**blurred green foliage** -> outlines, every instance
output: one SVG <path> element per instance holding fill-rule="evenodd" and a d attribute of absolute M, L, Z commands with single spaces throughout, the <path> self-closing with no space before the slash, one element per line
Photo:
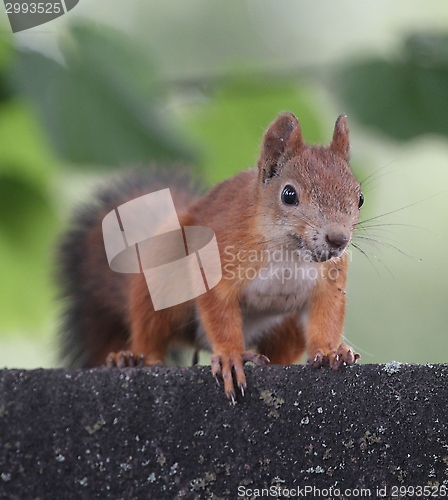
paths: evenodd
<path fill-rule="evenodd" d="M 58 220 L 52 198 L 50 184 L 56 165 L 53 155 L 48 147 L 42 129 L 38 124 L 36 118 L 29 108 L 6 84 L 14 54 L 8 41 L 0 38 L 0 191 L 0 256 L 0 302 L 1 306 L 0 325 L 1 329 L 24 328 L 33 328 L 47 320 L 51 309 L 52 292 L 49 285 L 51 269 L 51 242 L 58 226 Z"/>
<path fill-rule="evenodd" d="M 334 87 L 350 111 L 355 115 L 360 122 L 376 127 L 384 133 L 394 138 L 402 140 L 411 139 L 421 134 L 434 133 L 448 135 L 448 100 L 447 96 L 448 80 L 448 34 L 417 34 L 406 38 L 401 56 L 393 60 L 371 59 L 345 66 L 336 79 Z"/>
<path fill-rule="evenodd" d="M 35 51 L 18 53 L 12 76 L 13 86 L 30 99 L 36 106 L 57 153 L 66 160 L 78 164 L 101 164 L 111 166 L 160 160 L 192 159 L 192 155 L 164 108 L 166 96 L 164 88 L 155 78 L 155 69 L 146 52 L 119 31 L 88 23 L 74 25 L 62 38 L 60 45 L 65 65 Z"/>
<path fill-rule="evenodd" d="M 299 84 L 291 80 L 251 78 L 247 77 L 232 80 L 213 89 L 209 97 L 209 102 L 190 118 L 191 131 L 196 132 L 198 141 L 202 145 L 201 163 L 211 182 L 218 182 L 231 175 L 255 165 L 263 132 L 279 112 L 292 110 L 299 116 L 305 139 L 316 143 L 324 141 L 319 121 L 312 105 L 313 94 L 306 84 Z"/>

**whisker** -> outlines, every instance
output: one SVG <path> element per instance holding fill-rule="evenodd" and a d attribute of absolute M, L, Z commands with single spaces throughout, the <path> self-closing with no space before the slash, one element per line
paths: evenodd
<path fill-rule="evenodd" d="M 378 228 L 382 229 L 380 228 L 388 226 L 399 227 L 407 227 L 420 230 L 425 231 L 435 236 L 439 237 L 441 236 L 433 231 L 432 231 L 427 228 L 410 224 L 402 223 L 382 223 L 378 224 L 372 224 L 367 226 L 363 226 L 362 229 Z"/>
<path fill-rule="evenodd" d="M 361 186 L 362 191 L 364 194 L 368 193 L 373 189 L 371 188 L 377 187 L 373 185 L 373 183 L 378 181 L 378 180 L 395 172 L 393 169 L 392 171 L 386 172 L 379 176 L 375 178 L 370 179 L 366 184 L 362 185 Z M 370 187 L 367 189 L 365 188 Z"/>
<path fill-rule="evenodd" d="M 376 220 L 382 217 L 384 217 L 401 211 L 419 204 L 435 197 L 439 195 L 443 192 L 440 192 L 435 194 L 421 200 L 405 206 L 398 209 L 393 210 L 389 212 L 360 221 L 357 224 L 357 226 L 360 226 L 364 224 L 373 220 Z"/>
<path fill-rule="evenodd" d="M 351 244 L 367 257 L 369 261 L 372 265 L 379 276 L 380 276 L 380 274 L 377 269 L 373 264 L 373 263 L 367 254 L 371 254 L 387 271 L 395 281 L 397 280 L 389 268 L 375 253 L 364 250 L 358 245 L 354 244 L 352 240 Z"/>
<path fill-rule="evenodd" d="M 361 187 L 363 187 L 366 185 L 366 181 L 367 181 L 373 177 L 375 175 L 391 165 L 392 164 L 399 160 L 399 158 L 397 158 L 380 168 L 370 174 L 360 182 Z"/>
<path fill-rule="evenodd" d="M 414 256 L 405 252 L 396 246 L 386 242 L 379 240 L 366 236 L 362 236 L 356 235 L 357 239 L 360 239 L 368 242 L 374 244 L 379 244 L 385 246 L 385 247 L 393 249 L 397 251 L 401 254 L 409 258 L 416 258 L 416 256 Z"/>
<path fill-rule="evenodd" d="M 365 350 L 358 346 L 352 341 L 344 334 L 343 337 L 344 341 L 349 344 L 352 347 L 358 352 L 362 353 L 364 355 L 368 355 L 366 356 L 372 357 L 375 355 Z"/>
<path fill-rule="evenodd" d="M 388 245 L 394 245 L 400 250 L 407 253 L 407 256 L 412 258 L 417 259 L 412 250 L 407 247 L 403 246 L 402 242 L 382 233 L 378 234 L 375 232 L 370 232 L 363 235 L 365 236 L 357 234 L 353 236 L 356 239 L 361 239 L 372 240 L 367 242 L 374 244 L 374 243 L 378 243 L 384 247 Z"/>
<path fill-rule="evenodd" d="M 353 234 L 353 237 L 359 237 L 358 231 L 362 231 L 366 237 L 371 238 L 389 240 L 390 243 L 398 244 L 399 242 L 391 238 L 389 235 L 396 236 L 396 233 L 388 229 L 381 227 L 381 224 L 376 227 L 372 227 L 370 226 L 358 228 Z"/>
<path fill-rule="evenodd" d="M 369 256 L 367 254 L 362 248 L 352 241 L 351 243 L 351 247 L 352 246 L 362 254 L 365 256 L 372 266 L 378 275 L 380 276 L 380 274 L 376 267 L 373 263 Z M 376 258 L 377 258 L 375 255 L 373 256 Z"/>

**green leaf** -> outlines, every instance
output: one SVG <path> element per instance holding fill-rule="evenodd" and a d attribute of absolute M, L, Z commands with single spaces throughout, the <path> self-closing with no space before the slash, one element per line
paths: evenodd
<path fill-rule="evenodd" d="M 17 101 L 9 101 L 0 107 L 0 274 L 0 301 L 1 307 L 0 328 L 35 328 L 47 321 L 52 307 L 51 301 L 53 293 L 49 284 L 51 274 L 50 270 L 53 265 L 51 244 L 59 224 L 51 199 L 50 180 L 55 168 L 54 160 L 46 147 L 46 142 L 39 129 L 30 110 Z"/>
<path fill-rule="evenodd" d="M 322 142 L 323 138 L 319 121 L 312 107 L 312 92 L 305 86 L 290 81 L 243 79 L 237 79 L 215 90 L 209 101 L 199 107 L 191 117 L 187 118 L 190 129 L 202 146 L 202 163 L 209 181 L 214 183 L 232 175 L 246 168 L 256 165 L 263 134 L 268 125 L 282 111 L 293 111 L 300 121 L 305 139 L 311 142 Z"/>
<path fill-rule="evenodd" d="M 175 129 L 166 109 L 161 106 L 163 99 L 162 89 L 155 83 L 155 71 L 145 52 L 134 46 L 126 36 L 120 32 L 86 23 L 72 28 L 60 45 L 65 58 L 65 66 L 38 53 L 32 52 L 20 52 L 13 78 L 13 85 L 36 103 L 58 153 L 69 161 L 93 164 L 119 165 L 161 160 L 192 159 L 192 154 L 179 139 L 180 134 Z"/>
<path fill-rule="evenodd" d="M 8 87 L 7 82 L 6 73 L 8 70 L 13 58 L 13 51 L 10 36 L 0 32 L 0 104 L 8 100 L 13 94 L 12 90 Z M 0 22 L 0 30 L 3 25 Z"/>
<path fill-rule="evenodd" d="M 50 175 L 55 171 L 56 166 L 55 161 L 48 149 L 47 139 L 36 122 L 34 114 L 25 103 L 15 99 L 7 102 L 0 107 L 0 175 L 8 173 L 14 176 L 25 178 L 29 181 L 37 184 L 41 187 L 46 186 Z"/>
<path fill-rule="evenodd" d="M 406 43 L 403 58 L 392 62 L 375 59 L 346 67 L 336 75 L 333 87 L 350 111 L 364 124 L 375 127 L 394 138 L 405 140 L 427 133 L 448 134 L 448 36 L 419 36 L 410 37 Z"/>
<path fill-rule="evenodd" d="M 13 50 L 12 45 L 11 36 L 1 32 L 1 30 L 4 26 L 3 23 L 0 23 L 0 70 L 2 70 L 8 66 L 12 59 L 13 55 Z"/>

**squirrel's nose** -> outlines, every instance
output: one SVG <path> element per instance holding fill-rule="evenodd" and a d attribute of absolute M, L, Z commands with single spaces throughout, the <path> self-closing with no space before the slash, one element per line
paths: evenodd
<path fill-rule="evenodd" d="M 345 233 L 341 232 L 328 232 L 326 236 L 326 240 L 330 247 L 336 250 L 340 250 L 344 248 L 347 244 L 349 242 L 349 238 Z"/>

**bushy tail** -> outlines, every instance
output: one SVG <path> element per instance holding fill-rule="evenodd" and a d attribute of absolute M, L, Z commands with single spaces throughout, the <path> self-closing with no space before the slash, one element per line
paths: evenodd
<path fill-rule="evenodd" d="M 58 280 L 64 310 L 59 338 L 59 354 L 66 366 L 87 368 L 102 365 L 108 353 L 126 349 L 130 333 L 128 303 L 130 275 L 113 272 L 109 267 L 106 256 L 102 233 L 102 221 L 105 215 L 118 206 L 136 197 L 169 187 L 177 212 L 183 209 L 194 197 L 194 190 L 189 172 L 183 171 L 149 169 L 148 171 L 134 171 L 126 173 L 104 185 L 92 197 L 93 201 L 80 207 L 73 217 L 71 227 L 65 234 L 58 250 Z"/>

